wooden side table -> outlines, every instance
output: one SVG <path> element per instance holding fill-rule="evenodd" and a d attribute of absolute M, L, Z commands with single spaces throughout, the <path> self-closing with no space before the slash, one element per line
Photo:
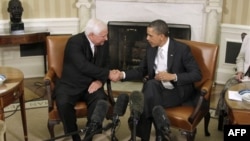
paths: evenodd
<path fill-rule="evenodd" d="M 24 77 L 23 73 L 19 70 L 15 68 L 9 67 L 0 67 L 0 74 L 6 75 L 7 79 L 1 86 L 0 84 L 0 120 L 5 120 L 4 111 L 4 107 L 5 107 L 11 104 L 17 100 L 19 99 L 23 127 L 24 137 L 25 141 L 28 141 L 27 131 L 26 114 L 25 110 L 24 91 L 24 87 L 23 83 Z"/>
<path fill-rule="evenodd" d="M 28 44 L 44 42 L 44 44 L 46 40 L 46 36 L 50 35 L 50 33 L 48 32 L 24 32 L 26 33 L 18 34 L 11 34 L 7 33 L 3 34 L 0 34 L 0 46 L 7 45 L 13 45 Z M 44 47 L 44 69 L 45 73 L 47 72 L 46 55 L 46 47 Z"/>
<path fill-rule="evenodd" d="M 245 89 L 250 89 L 250 83 L 248 82 L 243 82 L 245 83 L 240 83 L 233 86 L 229 88 L 227 92 L 226 91 L 225 101 L 228 107 L 228 116 L 229 124 L 236 124 L 243 125 L 247 124 L 250 125 L 250 119 L 249 121 L 250 115 L 250 107 L 246 106 L 243 102 L 239 101 L 229 100 L 228 95 L 228 91 L 237 91 Z"/>

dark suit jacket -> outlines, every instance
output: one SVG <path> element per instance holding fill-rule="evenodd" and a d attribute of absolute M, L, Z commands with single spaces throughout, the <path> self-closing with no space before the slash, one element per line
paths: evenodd
<path fill-rule="evenodd" d="M 75 95 L 85 91 L 87 91 L 88 88 L 92 81 L 96 80 L 100 80 L 104 84 L 107 80 L 109 75 L 108 62 L 108 56 L 109 52 L 107 43 L 100 47 L 97 47 L 97 51 L 98 51 L 96 60 L 94 63 L 94 60 L 90 45 L 90 43 L 87 38 L 85 34 L 86 33 L 79 33 L 79 34 L 72 36 L 68 41 L 65 50 L 63 65 L 62 75 L 60 80 L 57 83 L 56 88 L 56 92 L 62 94 L 66 93 L 71 95 Z"/>
<path fill-rule="evenodd" d="M 198 65 L 192 54 L 190 49 L 188 46 L 173 39 L 169 38 L 170 42 L 169 44 L 168 55 L 167 63 L 168 67 L 167 71 L 170 73 L 174 73 L 176 74 L 178 79 L 177 82 L 172 81 L 176 90 L 172 90 L 179 93 L 178 94 L 185 99 L 186 99 L 188 95 L 194 92 L 194 82 L 201 80 L 202 76 Z M 126 75 L 126 77 L 125 81 L 129 80 L 138 79 L 143 79 L 143 77 L 148 76 L 149 78 L 147 79 L 154 79 L 155 73 L 154 67 L 154 63 L 157 52 L 158 47 L 154 47 L 148 46 L 144 60 L 143 60 L 138 68 L 131 70 L 125 71 Z"/>

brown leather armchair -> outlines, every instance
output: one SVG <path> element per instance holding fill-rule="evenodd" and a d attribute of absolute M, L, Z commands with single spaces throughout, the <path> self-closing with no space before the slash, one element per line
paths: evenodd
<path fill-rule="evenodd" d="M 48 120 L 47 125 L 51 138 L 55 137 L 54 132 L 54 127 L 55 125 L 60 123 L 60 118 L 57 109 L 55 101 L 52 98 L 54 88 L 56 79 L 60 78 L 61 77 L 62 69 L 64 54 L 64 50 L 67 42 L 71 35 L 54 35 L 56 36 L 50 35 L 52 36 L 47 36 L 46 41 L 47 52 L 48 62 L 48 70 L 44 78 L 44 82 L 46 90 L 45 91 L 47 95 L 48 101 Z M 87 116 L 87 107 L 86 103 L 82 101 L 83 102 L 78 102 L 75 107 L 77 116 L 78 118 L 82 118 Z M 115 102 L 114 101 L 111 91 L 111 86 L 110 81 L 108 81 L 106 87 L 107 85 L 107 93 L 109 97 L 109 102 L 111 103 L 111 107 L 107 115 L 107 118 L 111 118 L 112 108 Z"/>
<path fill-rule="evenodd" d="M 217 61 L 218 45 L 193 41 L 185 40 L 178 40 L 190 46 L 192 52 L 200 67 L 201 71 L 203 77 L 201 81 L 194 84 L 198 88 L 198 92 L 196 97 L 180 106 L 165 109 L 167 115 L 170 121 L 171 127 L 179 129 L 182 134 L 186 136 L 186 141 L 192 141 L 195 139 L 196 131 L 197 126 L 201 121 L 204 117 L 204 127 L 206 136 L 210 136 L 208 129 L 209 119 L 210 121 L 210 115 L 209 111 L 210 107 L 210 99 L 214 78 Z"/>

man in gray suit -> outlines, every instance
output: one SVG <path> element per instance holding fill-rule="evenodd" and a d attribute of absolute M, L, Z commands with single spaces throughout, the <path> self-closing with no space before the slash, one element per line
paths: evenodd
<path fill-rule="evenodd" d="M 175 40 L 169 37 L 169 31 L 167 23 L 162 20 L 155 20 L 148 25 L 147 30 L 147 40 L 150 44 L 147 48 L 146 54 L 144 60 L 140 64 L 138 68 L 121 72 L 114 70 L 121 75 L 115 81 L 121 80 L 126 81 L 137 79 L 141 79 L 146 78 L 146 79 L 143 85 L 142 92 L 144 95 L 144 108 L 143 112 L 140 117 L 139 121 L 136 128 L 137 129 L 136 134 L 140 137 L 142 141 L 149 141 L 152 123 L 154 123 L 152 115 L 152 111 L 153 107 L 157 105 L 161 105 L 164 107 L 171 107 L 175 106 L 180 105 L 185 102 L 191 98 L 195 96 L 195 89 L 194 82 L 201 80 L 202 76 L 199 68 L 197 63 L 192 54 L 190 48 L 186 45 Z M 156 141 L 161 140 L 162 136 L 159 131 L 156 131 L 157 136 Z"/>
<path fill-rule="evenodd" d="M 103 87 L 105 83 L 109 78 L 110 71 L 108 68 L 108 54 L 107 38 L 108 32 L 106 23 L 97 19 L 90 19 L 87 24 L 85 28 L 85 32 L 80 33 L 73 36 L 68 40 L 65 50 L 64 55 L 63 67 L 61 79 L 60 78 L 56 84 L 55 97 L 60 116 L 63 123 L 65 133 L 68 133 L 78 131 L 76 120 L 76 116 L 75 112 L 74 107 L 77 101 L 82 100 L 87 101 L 88 115 L 87 117 L 88 121 L 87 126 L 89 123 L 92 115 L 97 103 L 97 101 L 102 99 L 106 100 L 107 96 L 105 92 Z M 73 141 L 81 141 L 80 136 L 78 135 L 72 135 Z"/>

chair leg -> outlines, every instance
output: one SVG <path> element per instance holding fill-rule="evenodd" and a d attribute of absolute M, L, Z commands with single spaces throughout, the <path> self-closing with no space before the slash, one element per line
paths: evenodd
<path fill-rule="evenodd" d="M 196 129 L 192 132 L 185 131 L 181 131 L 181 134 L 185 136 L 186 137 L 186 141 L 194 141 L 196 134 L 197 130 Z"/>
<path fill-rule="evenodd" d="M 60 121 L 54 120 L 48 120 L 47 125 L 48 131 L 49 129 L 50 137 L 53 138 L 55 137 L 54 131 L 54 127 L 55 125 L 60 123 Z"/>
<path fill-rule="evenodd" d="M 210 134 L 208 130 L 208 126 L 210 121 L 210 118 L 211 116 L 209 111 L 205 116 L 204 119 L 204 128 L 205 136 L 210 136 Z"/>
<path fill-rule="evenodd" d="M 220 131 L 222 131 L 223 127 L 224 119 L 224 110 L 221 110 L 218 120 L 218 125 L 217 129 Z"/>
<path fill-rule="evenodd" d="M 223 129 L 223 127 L 225 123 L 225 117 L 227 117 L 227 112 L 226 114 L 225 110 L 221 110 L 219 115 L 218 122 L 218 127 L 217 127 L 219 131 L 222 131 Z"/>

